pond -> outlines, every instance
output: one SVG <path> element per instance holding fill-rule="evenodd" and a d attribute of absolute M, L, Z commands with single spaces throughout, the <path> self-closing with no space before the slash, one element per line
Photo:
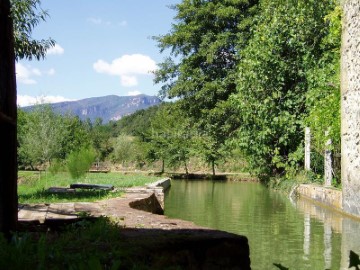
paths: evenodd
<path fill-rule="evenodd" d="M 360 222 L 336 212 L 321 207 L 303 199 L 291 200 L 284 195 L 276 191 L 270 190 L 258 183 L 236 182 L 181 180 L 172 180 L 172 185 L 165 195 L 165 215 L 172 218 L 177 218 L 192 221 L 198 225 L 212 228 L 246 236 L 249 240 L 251 263 L 252 269 L 279 269 L 272 264 L 275 263 L 280 264 L 290 269 L 348 269 L 349 264 L 348 260 L 350 249 L 360 255 Z"/>

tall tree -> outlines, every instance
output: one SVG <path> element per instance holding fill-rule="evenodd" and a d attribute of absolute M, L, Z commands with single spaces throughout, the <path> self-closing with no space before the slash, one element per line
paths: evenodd
<path fill-rule="evenodd" d="M 10 15 L 10 4 L 9 0 L 0 0 L 0 127 L 1 133 L 0 138 L 0 232 L 3 232 L 6 236 L 10 237 L 10 232 L 16 230 L 17 218 L 17 134 L 17 116 L 16 93 L 15 60 L 13 30 L 13 22 Z"/>
<path fill-rule="evenodd" d="M 10 232 L 16 229 L 17 217 L 17 116 L 16 93 L 15 59 L 25 58 L 32 59 L 32 55 L 39 59 L 45 56 L 46 49 L 54 45 L 54 41 L 50 40 L 37 42 L 30 39 L 32 29 L 38 24 L 40 20 L 44 20 L 45 14 L 41 12 L 38 16 L 33 12 L 40 2 L 39 0 L 29 1 L 23 1 L 17 0 L 11 4 L 9 0 L 0 0 L 0 130 L 1 128 L 0 153 L 0 230 L 10 237 Z M 15 2 L 19 4 L 17 10 Z"/>
<path fill-rule="evenodd" d="M 63 151 L 64 143 L 68 143 L 62 139 L 67 137 L 69 129 L 65 124 L 64 118 L 61 116 L 54 113 L 49 105 L 39 105 L 32 113 L 28 113 L 27 120 L 23 128 L 22 136 L 19 136 L 19 143 L 20 145 L 19 154 L 22 159 L 30 162 L 29 166 L 44 164 L 46 165 L 50 163 L 53 158 L 60 156 Z"/>
<path fill-rule="evenodd" d="M 241 61 L 239 66 L 238 87 L 236 103 L 240 112 L 241 121 L 238 144 L 247 156 L 253 171 L 263 176 L 282 173 L 289 162 L 289 154 L 295 151 L 302 142 L 304 117 L 306 117 L 306 95 L 308 87 L 307 73 L 319 60 L 324 52 L 320 42 L 328 30 L 328 25 L 324 18 L 333 7 L 333 0 L 324 1 L 310 0 L 287 1 L 279 0 L 262 0 L 259 14 L 256 18 L 256 25 L 253 29 L 252 37 L 246 49 L 241 52 Z"/>
<path fill-rule="evenodd" d="M 231 106 L 227 102 L 230 95 L 236 92 L 237 66 L 239 62 L 238 54 L 246 45 L 250 37 L 250 28 L 252 24 L 252 19 L 257 10 L 258 0 L 207 0 L 203 1 L 185 0 L 172 7 L 177 13 L 175 18 L 176 22 L 169 33 L 155 38 L 158 42 L 161 51 L 170 50 L 170 57 L 166 58 L 164 62 L 159 65 L 159 69 L 155 73 L 155 83 L 163 83 L 160 96 L 171 98 L 175 97 L 180 98 L 179 105 L 185 111 L 195 124 L 194 127 L 202 133 L 206 133 L 208 137 L 212 137 L 213 145 L 212 154 L 218 152 L 220 147 L 233 130 L 233 125 L 228 123 L 228 119 L 234 120 L 232 116 L 238 113 L 233 109 L 226 110 L 228 117 L 223 118 L 223 108 Z"/>
<path fill-rule="evenodd" d="M 188 162 L 191 154 L 192 138 L 194 134 L 187 116 L 177 108 L 177 104 L 170 103 L 164 104 L 158 109 L 156 115 L 151 120 L 151 135 L 149 138 L 149 143 L 151 146 L 152 152 L 154 159 L 161 159 L 163 162 L 162 173 L 164 170 L 164 162 L 166 161 L 170 167 L 176 167 L 183 166 L 186 174 L 188 174 Z"/>

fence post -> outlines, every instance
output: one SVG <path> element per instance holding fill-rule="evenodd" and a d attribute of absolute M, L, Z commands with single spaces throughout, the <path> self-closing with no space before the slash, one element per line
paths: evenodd
<path fill-rule="evenodd" d="M 305 170 L 307 171 L 311 170 L 310 158 L 311 146 L 311 134 L 310 129 L 311 128 L 307 127 L 305 129 Z"/>
<path fill-rule="evenodd" d="M 324 167 L 324 171 L 325 181 L 324 185 L 328 187 L 330 187 L 332 182 L 332 163 L 331 150 L 331 146 L 332 142 L 330 138 L 326 141 L 325 148 Z M 329 135 L 329 131 L 326 131 L 325 134 L 326 139 Z"/>

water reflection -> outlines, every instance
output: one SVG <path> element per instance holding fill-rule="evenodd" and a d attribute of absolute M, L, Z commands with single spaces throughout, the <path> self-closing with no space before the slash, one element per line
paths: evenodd
<path fill-rule="evenodd" d="M 304 243 L 303 247 L 304 251 L 304 259 L 307 260 L 309 259 L 310 249 L 311 231 L 310 219 L 310 215 L 307 213 L 305 213 L 304 216 Z"/>
<path fill-rule="evenodd" d="M 291 201 L 283 195 L 276 192 L 271 191 L 259 184 L 249 183 L 198 181 L 173 181 L 172 186 L 165 197 L 165 215 L 193 221 L 198 224 L 204 226 L 244 235 L 249 238 L 252 265 L 252 269 L 277 269 L 271 264 L 279 263 L 291 269 L 347 269 L 349 249 L 359 253 L 360 223 L 339 214 L 312 204 L 308 201 L 302 200 Z"/>
<path fill-rule="evenodd" d="M 310 242 L 308 238 L 310 234 L 306 231 L 311 231 L 310 224 L 307 220 L 311 217 L 322 222 L 324 229 L 324 264 L 326 269 L 330 269 L 332 264 L 332 252 L 341 253 L 341 260 L 339 269 L 349 269 L 349 257 L 350 249 L 358 253 L 360 250 L 360 220 L 351 218 L 341 213 L 319 205 L 305 199 L 300 198 L 294 201 L 296 208 L 304 214 L 304 224 L 305 228 L 304 233 L 304 257 L 309 252 L 305 249 L 305 245 L 309 245 Z M 332 245 L 333 231 L 342 235 L 341 244 L 339 248 Z"/>

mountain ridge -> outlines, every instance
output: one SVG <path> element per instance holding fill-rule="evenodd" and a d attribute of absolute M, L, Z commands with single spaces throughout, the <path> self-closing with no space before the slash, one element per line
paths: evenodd
<path fill-rule="evenodd" d="M 47 104 L 52 108 L 54 112 L 63 115 L 69 113 L 80 118 L 82 120 L 89 118 L 92 123 L 98 118 L 102 119 L 104 124 L 110 121 L 115 121 L 120 119 L 124 116 L 129 115 L 139 110 L 148 108 L 160 104 L 161 100 L 156 96 L 151 96 L 143 94 L 133 96 L 123 96 L 111 95 L 96 97 L 92 97 L 79 100 Z M 32 111 L 39 105 L 34 105 L 21 108 L 25 111 Z"/>

